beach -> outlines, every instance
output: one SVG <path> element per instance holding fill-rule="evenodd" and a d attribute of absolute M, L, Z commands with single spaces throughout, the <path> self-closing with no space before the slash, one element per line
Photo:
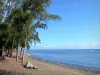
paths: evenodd
<path fill-rule="evenodd" d="M 27 69 L 22 66 L 22 63 L 20 63 L 20 59 L 18 63 L 17 61 L 16 63 L 15 58 L 9 58 L 8 56 L 6 60 L 1 60 L 0 63 L 0 71 L 3 70 L 5 70 L 8 74 L 10 72 L 17 73 L 17 75 L 24 75 L 22 74 L 27 75 L 99 75 L 99 73 L 89 71 L 85 71 L 80 69 L 70 68 L 72 67 L 66 67 L 59 65 L 53 64 L 51 63 L 38 60 L 30 56 L 29 57 L 26 53 L 25 58 L 25 62 L 29 62 L 28 61 L 32 63 L 34 66 L 38 68 L 38 70 L 36 69 Z M 5 74 L 0 74 L 1 75 L 7 75 Z M 1 71 L 0 73 L 2 73 Z"/>

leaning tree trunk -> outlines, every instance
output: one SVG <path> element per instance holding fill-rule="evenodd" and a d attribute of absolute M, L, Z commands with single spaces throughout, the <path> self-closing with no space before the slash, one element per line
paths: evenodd
<path fill-rule="evenodd" d="M 23 65 L 24 64 L 24 60 L 26 48 L 26 40 L 25 43 L 25 47 L 23 51 L 22 60 Z"/>
<path fill-rule="evenodd" d="M 18 62 L 18 46 L 17 44 L 16 53 L 16 62 Z"/>
<path fill-rule="evenodd" d="M 7 51 L 7 55 L 8 57 L 10 53 L 10 49 L 8 49 Z"/>

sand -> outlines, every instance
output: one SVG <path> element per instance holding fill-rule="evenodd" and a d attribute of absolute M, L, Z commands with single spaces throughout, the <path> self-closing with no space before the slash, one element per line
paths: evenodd
<path fill-rule="evenodd" d="M 38 70 L 34 69 L 27 69 L 22 66 L 22 63 L 20 63 L 20 59 L 17 63 L 15 59 L 16 58 L 9 58 L 8 56 L 6 60 L 0 60 L 0 71 L 3 70 L 5 70 L 7 73 L 12 72 L 13 74 L 12 75 L 99 75 L 99 73 L 98 73 L 87 71 L 82 70 L 69 67 L 65 67 L 61 66 L 46 62 L 41 61 L 31 57 L 27 55 L 25 55 L 25 62 L 30 61 L 34 66 L 38 67 Z M 0 75 L 10 75 L 12 74 L 4 74 L 0 72 Z"/>

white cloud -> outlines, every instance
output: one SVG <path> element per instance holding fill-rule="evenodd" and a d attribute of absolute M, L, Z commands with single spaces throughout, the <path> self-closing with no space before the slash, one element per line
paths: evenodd
<path fill-rule="evenodd" d="M 61 45 L 55 45 L 49 44 L 45 45 L 47 44 L 43 45 L 42 44 L 40 45 L 33 46 L 30 48 L 41 48 L 39 49 L 44 48 L 45 49 L 46 48 L 50 49 L 51 48 L 55 48 L 53 49 L 57 48 L 61 49 L 59 48 L 70 49 L 100 49 L 100 44 L 99 43 L 95 43 L 93 44 L 73 44 Z"/>
<path fill-rule="evenodd" d="M 100 44 L 92 44 L 92 47 L 95 48 L 100 48 Z"/>
<path fill-rule="evenodd" d="M 100 44 L 69 44 L 71 45 L 67 45 L 66 48 L 70 48 L 77 49 L 77 48 L 84 49 L 100 49 Z"/>
<path fill-rule="evenodd" d="M 70 47 L 74 47 L 76 45 L 70 45 Z"/>
<path fill-rule="evenodd" d="M 96 47 L 98 45 L 96 44 L 91 44 L 92 47 Z"/>
<path fill-rule="evenodd" d="M 83 44 L 79 44 L 82 46 L 80 47 L 85 47 L 85 45 Z"/>
<path fill-rule="evenodd" d="M 41 46 L 44 47 L 49 48 L 53 46 Z"/>

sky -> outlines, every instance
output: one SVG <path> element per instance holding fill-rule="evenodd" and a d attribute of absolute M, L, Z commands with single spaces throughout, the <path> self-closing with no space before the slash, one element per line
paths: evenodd
<path fill-rule="evenodd" d="M 39 32 L 39 36 L 41 40 L 41 43 L 37 43 L 34 47 L 34 43 L 31 47 L 31 48 L 36 49 L 60 49 L 64 48 L 65 49 L 72 48 L 76 49 L 74 48 L 100 48 L 100 0 L 52 0 L 52 2 L 51 6 L 47 9 L 48 11 L 48 12 L 59 15 L 61 17 L 61 21 L 50 21 L 47 23 L 48 27 L 48 29 L 46 30 L 38 30 Z"/>

